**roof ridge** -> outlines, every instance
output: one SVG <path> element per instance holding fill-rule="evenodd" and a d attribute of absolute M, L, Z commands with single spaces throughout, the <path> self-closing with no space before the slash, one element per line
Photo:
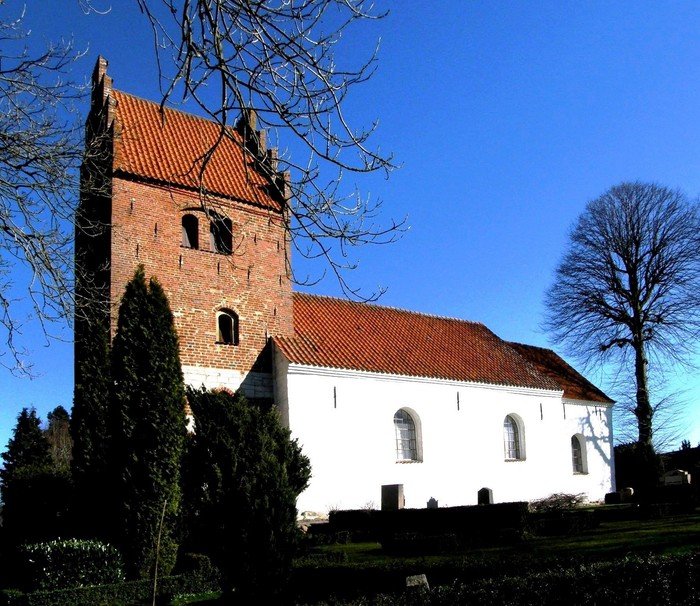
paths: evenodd
<path fill-rule="evenodd" d="M 546 347 L 524 343 L 517 341 L 506 341 L 507 344 L 512 345 L 527 347 L 533 349 L 537 349 L 554 353 L 559 356 L 555 350 L 549 347 Z"/>
<path fill-rule="evenodd" d="M 393 306 L 376 304 L 376 303 L 357 301 L 352 301 L 346 298 L 328 295 L 323 295 L 294 291 L 292 295 L 306 296 L 304 297 L 332 300 L 353 305 L 362 305 L 375 308 L 399 312 L 411 315 L 443 320 L 453 321 L 480 326 L 485 328 L 494 334 L 483 322 L 450 316 L 446 316 L 421 312 Z"/>
<path fill-rule="evenodd" d="M 165 105 L 162 107 L 165 111 L 178 113 L 186 117 L 205 122 L 212 125 L 221 126 L 220 124 L 212 118 L 208 118 L 197 114 L 180 109 Z M 112 89 L 112 91 L 121 95 L 127 96 L 142 102 L 159 107 L 162 105 L 155 101 L 118 89 Z M 229 124 L 223 126 L 232 131 L 240 136 L 234 125 L 227 125 Z"/>

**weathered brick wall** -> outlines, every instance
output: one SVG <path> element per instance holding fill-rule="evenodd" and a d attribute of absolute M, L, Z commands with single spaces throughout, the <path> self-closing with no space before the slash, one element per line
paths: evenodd
<path fill-rule="evenodd" d="M 216 200 L 211 205 L 233 221 L 233 251 L 231 255 L 220 254 L 210 249 L 209 221 L 203 211 L 193 210 L 201 207 L 198 193 L 114 178 L 112 185 L 111 275 L 112 331 L 116 329 L 117 308 L 125 287 L 139 263 L 144 265 L 147 277 L 156 276 L 169 298 L 179 336 L 183 366 L 236 370 L 244 375 L 250 371 L 269 372 L 258 360 L 270 335 L 291 335 L 293 329 L 291 284 L 287 274 L 285 256 L 286 240 L 282 217 L 277 213 L 225 200 Z M 239 345 L 217 344 L 216 311 L 222 308 L 233 310 L 239 317 Z M 199 250 L 182 247 L 181 217 L 188 212 L 199 218 Z"/>

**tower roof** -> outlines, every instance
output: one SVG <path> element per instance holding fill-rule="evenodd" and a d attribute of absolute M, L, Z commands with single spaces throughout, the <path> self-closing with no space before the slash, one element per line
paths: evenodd
<path fill-rule="evenodd" d="M 222 130 L 221 126 L 209 120 L 177 110 L 161 108 L 159 104 L 116 90 L 110 90 L 110 95 L 114 109 L 114 151 L 113 170 L 116 175 L 199 191 L 201 170 L 205 156 L 211 153 L 202 178 L 202 184 L 208 194 L 236 200 L 279 212 L 282 206 L 273 194 L 272 182 L 256 167 L 259 162 L 253 153 L 244 152 L 245 141 L 236 128 L 228 127 Z"/>

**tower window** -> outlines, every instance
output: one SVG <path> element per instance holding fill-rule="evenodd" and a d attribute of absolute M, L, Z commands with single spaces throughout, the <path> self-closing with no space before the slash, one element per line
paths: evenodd
<path fill-rule="evenodd" d="M 182 217 L 182 246 L 188 248 L 197 249 L 199 248 L 198 235 L 198 221 L 197 217 L 191 214 L 187 214 Z"/>
<path fill-rule="evenodd" d="M 214 215 L 210 225 L 210 246 L 213 251 L 222 254 L 231 254 L 232 250 L 232 223 L 230 219 Z"/>
<path fill-rule="evenodd" d="M 222 310 L 217 313 L 217 343 L 233 345 L 238 345 L 239 341 L 238 328 L 238 316 L 233 312 L 229 310 Z"/>

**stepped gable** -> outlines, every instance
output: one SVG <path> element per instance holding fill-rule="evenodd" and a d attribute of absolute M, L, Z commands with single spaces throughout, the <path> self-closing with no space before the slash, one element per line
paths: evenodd
<path fill-rule="evenodd" d="M 549 349 L 517 343 L 509 342 L 510 346 L 535 365 L 539 372 L 550 377 L 562 386 L 565 398 L 610 404 L 615 403 L 608 396 L 585 378 L 553 351 Z"/>
<path fill-rule="evenodd" d="M 561 391 L 560 384 L 549 375 L 542 373 L 522 355 L 480 323 L 423 314 L 387 307 L 299 293 L 293 294 L 295 337 L 275 337 L 275 343 L 290 362 L 304 365 L 365 371 L 401 375 Z"/>
<path fill-rule="evenodd" d="M 165 108 L 161 111 L 160 105 L 117 90 L 110 90 L 109 95 L 114 107 L 114 175 L 192 190 L 199 190 L 199 172 L 204 154 L 208 152 L 221 136 L 221 127 L 216 123 L 181 111 Z M 222 138 L 205 169 L 203 183 L 208 194 L 244 202 L 270 210 L 281 211 L 281 203 L 271 195 L 270 182 L 257 169 L 254 155 L 243 151 L 244 140 L 238 130 L 227 126 L 226 136 Z M 264 147 L 264 133 L 257 133 L 260 144 Z"/>

